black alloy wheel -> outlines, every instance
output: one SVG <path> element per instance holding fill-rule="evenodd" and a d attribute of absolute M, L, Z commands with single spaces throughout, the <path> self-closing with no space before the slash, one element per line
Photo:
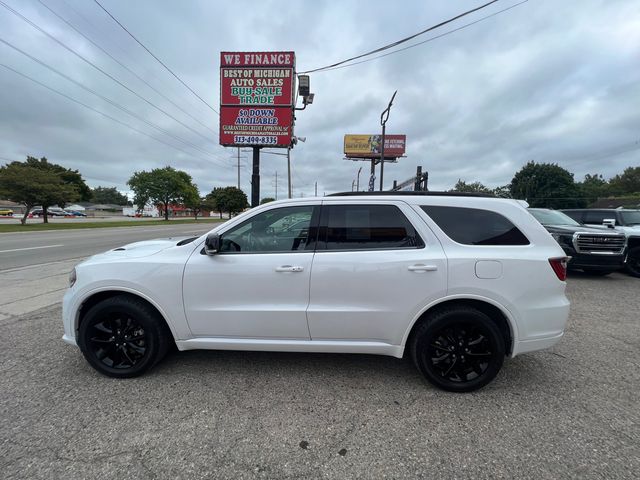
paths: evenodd
<path fill-rule="evenodd" d="M 629 251 L 625 267 L 628 274 L 637 278 L 640 278 L 640 247 L 636 247 Z"/>
<path fill-rule="evenodd" d="M 148 351 L 146 337 L 144 329 L 137 321 L 125 314 L 113 313 L 105 316 L 90 326 L 90 335 L 88 341 L 90 347 L 99 361 L 108 367 L 115 369 L 126 369 L 131 368 L 144 359 L 145 355 Z"/>
<path fill-rule="evenodd" d="M 505 353 L 504 340 L 496 324 L 484 313 L 466 306 L 459 306 L 440 311 L 431 316 L 419 326 L 415 333 L 411 347 L 411 353 L 417 367 L 431 383 L 445 390 L 457 392 L 467 392 L 479 389 L 494 379 L 503 364 Z"/>
<path fill-rule="evenodd" d="M 78 333 L 78 344 L 86 360 L 99 372 L 108 376 L 123 378 L 134 377 L 142 374 L 151 368 L 166 355 L 171 341 L 171 334 L 164 321 L 150 305 L 135 296 L 127 295 L 118 295 L 99 302 L 89 310 L 81 321 Z"/>

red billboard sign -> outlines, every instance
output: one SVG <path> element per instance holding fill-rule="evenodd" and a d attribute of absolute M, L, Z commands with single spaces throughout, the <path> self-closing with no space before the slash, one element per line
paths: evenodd
<path fill-rule="evenodd" d="M 221 52 L 220 61 L 220 144 L 226 146 L 261 146 L 286 147 L 290 145 L 292 136 L 295 76 L 295 52 Z"/>
<path fill-rule="evenodd" d="M 233 107 L 227 106 L 220 109 L 220 141 L 221 145 L 244 146 L 289 146 L 291 139 L 291 129 L 293 113 L 291 107 Z"/>

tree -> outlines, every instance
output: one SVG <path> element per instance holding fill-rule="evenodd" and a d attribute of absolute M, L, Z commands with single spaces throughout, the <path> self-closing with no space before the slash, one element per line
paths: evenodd
<path fill-rule="evenodd" d="M 204 199 L 200 195 L 198 189 L 195 185 L 191 185 L 193 186 L 187 191 L 183 201 L 185 206 L 191 210 L 194 215 L 195 220 L 197 220 L 197 216 L 203 209 L 203 203 Z"/>
<path fill-rule="evenodd" d="M 581 194 L 588 203 L 592 203 L 601 197 L 608 197 L 611 193 L 609 184 L 601 174 L 586 174 L 583 181 L 577 184 Z"/>
<path fill-rule="evenodd" d="M 499 186 L 492 190 L 493 195 L 500 198 L 511 198 L 510 186 L 508 183 L 507 185 Z"/>
<path fill-rule="evenodd" d="M 260 205 L 275 201 L 275 199 L 271 197 L 266 197 L 260 200 Z"/>
<path fill-rule="evenodd" d="M 628 194 L 640 193 L 640 166 L 638 167 L 629 167 L 625 169 L 623 173 L 615 176 L 609 182 L 615 193 L 623 195 Z"/>
<path fill-rule="evenodd" d="M 90 195 L 90 190 L 77 170 L 71 170 L 59 165 L 51 163 L 44 157 L 40 159 L 28 156 L 26 162 L 12 162 L 0 168 L 0 194 L 10 200 L 25 205 L 26 211 L 20 223 L 25 224 L 28 213 L 34 206 L 41 205 L 43 209 L 43 222 L 48 223 L 47 209 L 54 204 L 62 207 L 69 202 L 88 199 Z"/>
<path fill-rule="evenodd" d="M 99 186 L 91 190 L 91 201 L 95 203 L 104 204 L 127 205 L 128 201 L 127 196 L 119 192 L 116 187 L 105 187 Z"/>
<path fill-rule="evenodd" d="M 207 199 L 215 208 L 220 214 L 221 219 L 223 211 L 229 212 L 229 216 L 239 213 L 243 210 L 248 207 L 248 202 L 246 194 L 240 189 L 236 187 L 229 186 L 227 187 L 215 188 L 207 195 Z"/>
<path fill-rule="evenodd" d="M 582 196 L 578 186 L 574 181 L 573 174 L 556 164 L 536 163 L 530 160 L 520 171 L 516 173 L 511 183 L 510 192 L 513 198 L 526 199 L 531 207 L 560 209 L 565 208 L 582 208 L 586 207 L 586 202 Z"/>
<path fill-rule="evenodd" d="M 149 172 L 145 171 L 135 172 L 133 176 L 127 182 L 133 191 L 135 196 L 134 201 L 138 208 L 142 208 L 150 202 L 162 207 L 165 220 L 169 220 L 169 206 L 172 204 L 184 204 L 186 199 L 193 194 L 193 189 L 197 190 L 190 175 L 183 171 L 177 170 L 169 166 L 166 167 L 154 169 Z"/>
<path fill-rule="evenodd" d="M 460 178 L 452 190 L 449 191 L 453 192 L 474 193 L 491 193 L 491 190 L 478 181 L 468 184 Z"/>

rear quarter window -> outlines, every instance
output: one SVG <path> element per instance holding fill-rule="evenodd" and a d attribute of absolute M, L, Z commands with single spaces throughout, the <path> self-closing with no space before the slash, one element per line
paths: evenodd
<path fill-rule="evenodd" d="M 438 206 L 421 206 L 422 210 L 429 216 L 448 237 L 460 244 L 493 246 L 500 245 L 530 245 L 529 239 L 508 219 L 502 215 L 488 210 L 460 207 Z"/>

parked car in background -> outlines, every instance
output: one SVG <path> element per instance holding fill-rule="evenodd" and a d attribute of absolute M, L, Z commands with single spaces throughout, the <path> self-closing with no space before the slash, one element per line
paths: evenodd
<path fill-rule="evenodd" d="M 0 209 L 0 216 L 13 216 L 14 213 L 13 210 L 9 209 Z"/>
<path fill-rule="evenodd" d="M 47 210 L 47 215 L 50 217 L 56 216 L 60 216 L 64 217 L 68 214 L 62 209 L 58 207 L 49 207 Z M 40 216 L 44 215 L 44 211 L 43 211 L 42 207 L 35 207 L 30 211 L 30 215 L 36 216 Z"/>
<path fill-rule="evenodd" d="M 540 208 L 529 208 L 529 212 L 544 226 L 563 249 L 567 255 L 571 257 L 568 266 L 570 270 L 581 270 L 592 275 L 606 275 L 622 268 L 625 260 L 627 239 L 623 233 L 612 231 L 605 227 L 589 227 L 582 225 L 560 211 Z"/>
<path fill-rule="evenodd" d="M 428 381 L 443 389 L 462 393 L 483 387 L 497 375 L 505 358 L 551 347 L 562 338 L 570 307 L 565 295 L 567 256 L 544 228 L 515 200 L 459 194 L 377 192 L 271 202 L 247 211 L 199 237 L 136 242 L 92 257 L 74 267 L 63 303 L 64 342 L 78 346 L 88 363 L 101 373 L 115 377 L 134 377 L 152 368 L 174 343 L 181 350 L 200 349 L 379 354 L 400 358 L 408 355 Z"/>
<path fill-rule="evenodd" d="M 622 232 L 627 236 L 628 248 L 628 252 L 625 267 L 626 271 L 631 275 L 640 279 L 640 209 L 620 209 L 568 209 L 562 211 L 575 220 L 589 226 L 604 226 Z"/>
<path fill-rule="evenodd" d="M 84 217 L 88 216 L 84 213 L 79 211 L 72 210 L 69 210 L 65 209 L 65 211 L 66 215 L 80 217 Z"/>

